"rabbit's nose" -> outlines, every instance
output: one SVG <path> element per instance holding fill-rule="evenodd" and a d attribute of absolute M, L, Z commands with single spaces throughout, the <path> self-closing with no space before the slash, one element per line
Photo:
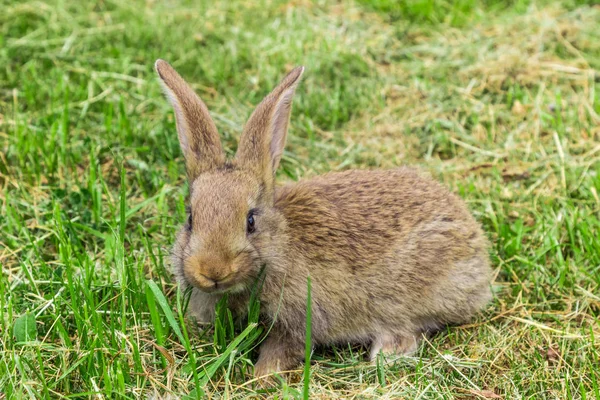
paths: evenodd
<path fill-rule="evenodd" d="M 202 272 L 198 274 L 201 275 L 207 282 L 216 286 L 225 280 L 229 277 L 229 274 L 225 273 L 217 272 Z"/>
<path fill-rule="evenodd" d="M 184 274 L 188 281 L 195 286 L 201 289 L 212 290 L 219 289 L 223 286 L 223 282 L 228 279 L 231 274 L 230 268 L 231 268 L 229 260 L 225 257 L 213 254 L 198 254 L 197 256 L 188 258 L 184 265 Z"/>
<path fill-rule="evenodd" d="M 196 275 L 199 279 L 198 279 L 203 285 L 201 286 L 218 286 L 218 282 L 221 281 L 219 277 L 210 276 L 205 274 L 200 273 Z"/>
<path fill-rule="evenodd" d="M 185 274 L 186 278 L 192 285 L 197 287 L 202 290 L 208 291 L 212 291 L 223 288 L 223 277 L 219 276 L 207 275 L 197 271 L 191 273 L 186 271 Z"/>

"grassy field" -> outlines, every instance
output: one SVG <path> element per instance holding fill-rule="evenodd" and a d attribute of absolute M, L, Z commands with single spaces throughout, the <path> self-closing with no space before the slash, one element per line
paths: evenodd
<path fill-rule="evenodd" d="M 290 133 L 279 176 L 281 182 L 333 170 L 416 165 L 461 194 L 489 235 L 496 274 L 494 302 L 469 326 L 451 327 L 423 344 L 417 355 L 374 367 L 367 362 L 364 347 L 317 349 L 312 358 L 310 398 L 503 399 L 600 399 L 600 115 L 600 8 L 591 1 L 415 1 L 373 0 L 343 1 L 276 0 L 211 2 L 16 1 L 0 1 L 0 398 L 133 398 L 152 394 L 218 398 L 298 398 L 303 394 L 302 369 L 274 391 L 261 390 L 251 378 L 261 328 L 228 326 L 226 314 L 216 329 L 200 329 L 184 317 L 185 302 L 169 276 L 168 254 L 178 225 L 184 221 L 187 192 L 185 174 L 171 110 L 160 89 L 152 67 L 156 58 L 168 59 L 193 86 L 209 106 L 229 154 L 234 152 L 240 130 L 254 106 L 292 66 L 303 64 L 307 69 L 296 96 Z"/>

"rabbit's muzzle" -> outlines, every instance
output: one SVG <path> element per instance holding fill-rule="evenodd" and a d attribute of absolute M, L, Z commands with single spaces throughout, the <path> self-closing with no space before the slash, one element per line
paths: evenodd
<path fill-rule="evenodd" d="M 233 290 L 239 285 L 240 280 L 238 263 L 234 260 L 224 257 L 219 257 L 212 255 L 203 255 L 201 256 L 191 257 L 185 261 L 183 271 L 186 281 L 193 286 L 207 293 L 222 292 Z"/>

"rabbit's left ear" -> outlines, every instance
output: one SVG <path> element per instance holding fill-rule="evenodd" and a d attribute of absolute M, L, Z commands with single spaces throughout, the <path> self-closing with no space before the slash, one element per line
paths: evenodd
<path fill-rule="evenodd" d="M 288 74 L 282 81 L 257 107 L 246 124 L 241 137 L 236 156 L 236 160 L 246 168 L 254 170 L 265 179 L 272 180 L 281 158 L 286 140 L 293 95 L 305 67 L 297 67 Z"/>

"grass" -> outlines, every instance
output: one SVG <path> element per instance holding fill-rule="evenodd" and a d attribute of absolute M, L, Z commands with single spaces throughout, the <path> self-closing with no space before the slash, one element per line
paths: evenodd
<path fill-rule="evenodd" d="M 228 152 L 233 153 L 240 129 L 254 106 L 292 66 L 306 65 L 305 78 L 297 92 L 289 140 L 279 176 L 281 182 L 332 170 L 417 165 L 462 195 L 489 235 L 497 275 L 494 302 L 469 326 L 451 327 L 424 344 L 416 356 L 373 365 L 366 362 L 366 348 L 343 346 L 316 350 L 312 355 L 309 398 L 522 398 L 599 399 L 600 395 L 600 144 L 600 9 L 590 1 L 414 1 L 361 0 L 355 2 L 244 0 L 226 2 L 0 1 L 0 356 L 0 398 L 121 398 L 158 396 L 303 398 L 302 368 L 273 392 L 260 390 L 250 376 L 261 331 L 255 307 L 248 320 L 238 326 L 224 308 L 216 327 L 197 327 L 185 320 L 185 295 L 178 292 L 168 273 L 167 256 L 177 228 L 184 220 L 186 192 L 183 165 L 170 108 L 162 95 L 152 68 L 155 58 L 166 58 L 191 82 L 211 110 Z"/>

